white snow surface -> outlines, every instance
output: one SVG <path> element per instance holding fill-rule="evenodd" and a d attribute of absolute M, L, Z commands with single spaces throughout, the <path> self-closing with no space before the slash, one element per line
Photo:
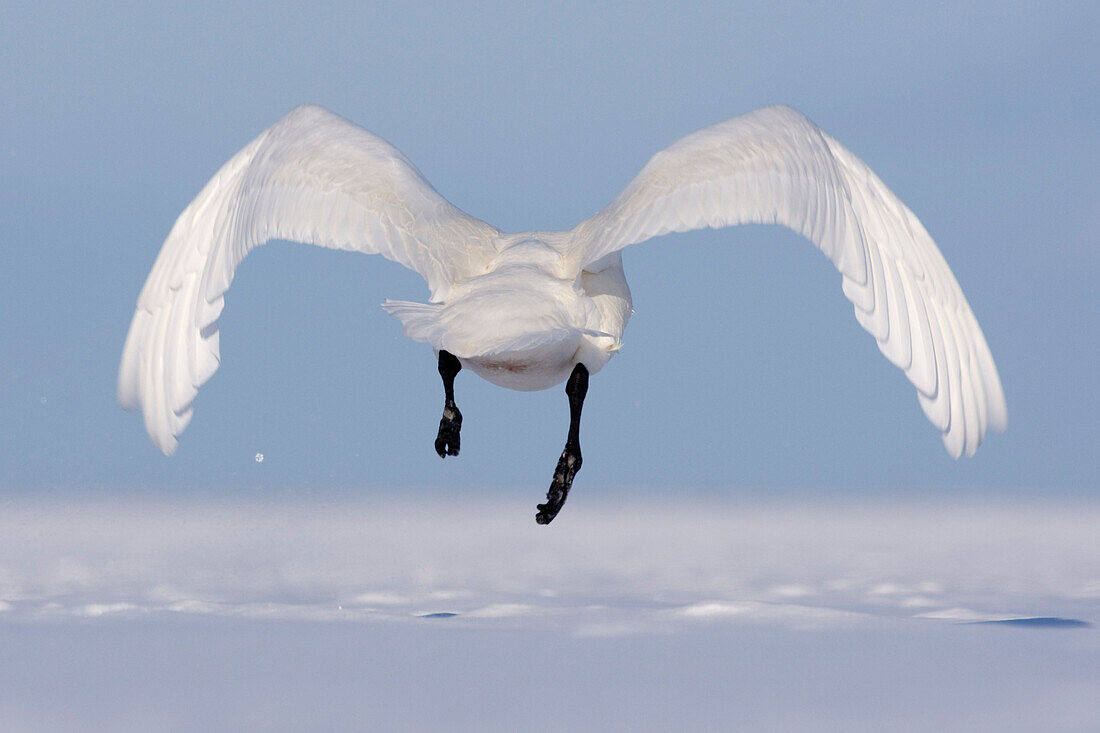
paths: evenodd
<path fill-rule="evenodd" d="M 224 500 L 89 499 L 9 501 L 0 516 L 0 620 L 29 622 L 71 617 L 138 617 L 155 614 L 390 624 L 420 622 L 427 614 L 448 614 L 449 625 L 551 628 L 575 634 L 671 631 L 698 624 L 769 624 L 789 628 L 999 620 L 1046 616 L 1100 622 L 1100 505 L 954 502 L 934 503 L 674 500 L 577 498 L 550 528 L 535 525 L 531 506 L 519 499 L 454 497 L 416 500 L 324 498 Z"/>
<path fill-rule="evenodd" d="M 469 731 L 998 731 L 1100 731 L 1100 554 L 1098 505 L 1031 502 L 788 501 L 606 498 L 577 493 L 550 527 L 535 525 L 532 497 L 453 496 L 402 501 L 390 498 L 291 497 L 275 492 L 269 499 L 165 501 L 147 498 L 7 499 L 0 514 L 0 730 Z"/>

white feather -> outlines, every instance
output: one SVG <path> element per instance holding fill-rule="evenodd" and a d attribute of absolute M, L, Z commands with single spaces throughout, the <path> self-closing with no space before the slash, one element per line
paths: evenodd
<path fill-rule="evenodd" d="M 407 336 L 449 351 L 488 380 L 514 389 L 541 389 L 563 381 L 577 362 L 596 372 L 618 351 L 632 308 L 619 250 L 662 233 L 751 222 L 784 224 L 810 239 L 834 262 L 859 323 L 875 337 L 882 353 L 917 387 L 919 402 L 953 456 L 974 453 L 988 428 L 1005 429 L 1005 397 L 985 338 L 946 262 L 918 220 L 860 160 L 799 113 L 783 106 L 758 110 L 689 135 L 655 155 L 613 203 L 571 231 L 505 234 L 455 208 L 438 194 L 403 155 L 379 137 L 319 107 L 305 106 L 293 110 L 226 163 L 178 218 L 162 248 L 138 300 L 119 368 L 118 396 L 123 407 L 142 410 L 151 440 L 169 454 L 191 418 L 198 389 L 220 364 L 219 317 L 237 266 L 250 250 L 274 237 L 387 257 L 419 273 L 428 283 L 432 304 L 387 301 L 383 307 L 403 321 Z"/>
<path fill-rule="evenodd" d="M 380 138 L 319 107 L 298 107 L 258 137 L 222 167 L 178 219 L 165 242 L 139 298 L 122 357 L 118 385 L 119 402 L 128 409 L 143 409 L 150 438 L 167 454 L 175 450 L 176 438 L 186 425 L 197 390 L 214 373 L 220 360 L 217 320 L 236 267 L 251 248 L 277 237 L 328 247 L 382 255 L 415 270 L 425 278 L 435 298 L 444 293 L 453 281 L 469 276 L 492 260 L 497 230 L 459 211 L 438 195 L 403 155 Z"/>
<path fill-rule="evenodd" d="M 574 229 L 576 246 L 571 255 L 582 265 L 667 230 L 756 222 L 774 222 L 788 226 L 815 242 L 843 275 L 843 293 L 852 301 L 858 322 L 877 339 L 880 349 L 915 384 L 925 414 L 943 432 L 948 451 L 956 456 L 976 450 L 988 427 L 1003 431 L 1008 420 L 1003 390 L 988 347 L 967 301 L 937 247 L 920 222 L 862 161 L 798 112 L 785 106 L 761 109 L 691 134 L 654 156 L 625 190 L 607 207 Z M 733 187 L 737 196 L 718 195 L 724 210 L 714 211 L 697 203 Z"/>

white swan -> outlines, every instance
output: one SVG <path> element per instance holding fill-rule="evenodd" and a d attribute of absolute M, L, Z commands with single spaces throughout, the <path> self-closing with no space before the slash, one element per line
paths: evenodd
<path fill-rule="evenodd" d="M 538 522 L 550 522 L 564 501 L 581 459 L 577 431 L 588 375 L 599 371 L 619 348 L 632 308 L 619 250 L 666 232 L 757 222 L 784 224 L 814 242 L 836 266 L 859 323 L 876 338 L 879 348 L 913 383 L 926 416 L 941 432 L 950 455 L 974 454 L 988 428 L 1005 429 L 1006 405 L 998 373 L 978 323 L 947 264 L 922 225 L 863 162 L 795 110 L 781 106 L 761 109 L 691 134 L 654 156 L 614 202 L 572 230 L 506 234 L 458 209 L 441 197 L 400 152 L 378 137 L 322 108 L 304 105 L 290 112 L 226 163 L 176 221 L 141 292 L 122 355 L 118 383 L 119 402 L 128 409 L 142 408 L 149 437 L 167 455 L 190 420 L 197 388 L 213 375 L 220 361 L 218 320 L 234 270 L 251 248 L 277 238 L 384 256 L 419 273 L 428 282 L 431 304 L 386 301 L 382 307 L 403 321 L 406 336 L 433 345 L 447 392 L 436 448 L 441 456 L 458 454 L 461 416 L 453 400 L 453 376 L 464 366 L 497 385 L 520 390 L 542 390 L 566 380 L 571 406 L 570 435 Z"/>

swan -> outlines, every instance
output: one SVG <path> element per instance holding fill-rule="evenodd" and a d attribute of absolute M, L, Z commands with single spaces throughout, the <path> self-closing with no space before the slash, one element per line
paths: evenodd
<path fill-rule="evenodd" d="M 784 224 L 813 242 L 834 264 L 859 324 L 874 337 L 880 350 L 916 387 L 919 403 L 951 456 L 974 455 L 988 428 L 1004 431 L 1008 413 L 994 360 L 973 312 L 939 250 L 920 222 L 861 160 L 796 110 L 781 105 L 760 109 L 689 134 L 657 154 L 610 204 L 571 230 L 506 233 L 461 211 L 438 194 L 406 157 L 379 137 L 321 107 L 305 105 L 291 111 L 235 155 L 214 176 L 174 223 L 141 291 L 124 345 L 118 376 L 118 400 L 125 409 L 142 409 L 147 434 L 163 453 L 170 456 L 192 416 L 197 389 L 213 375 L 220 362 L 219 318 L 236 268 L 249 251 L 273 238 L 384 256 L 422 275 L 431 291 L 428 304 L 387 300 L 381 306 L 402 322 L 405 335 L 433 346 L 446 399 L 434 447 L 441 457 L 459 455 L 462 417 L 454 399 L 454 379 L 465 368 L 494 384 L 516 390 L 542 390 L 564 382 L 571 412 L 567 440 L 536 521 L 548 525 L 560 511 L 582 462 L 579 439 L 580 416 L 589 381 L 621 347 L 624 330 L 634 310 L 620 255 L 625 247 L 666 233 L 752 222 Z"/>

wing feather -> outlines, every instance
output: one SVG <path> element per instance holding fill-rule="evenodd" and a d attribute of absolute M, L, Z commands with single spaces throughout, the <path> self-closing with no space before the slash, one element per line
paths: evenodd
<path fill-rule="evenodd" d="M 987 344 L 970 307 L 941 253 L 917 218 L 862 161 L 794 109 L 778 106 L 758 110 L 689 135 L 657 154 L 613 202 L 573 230 L 573 255 L 581 267 L 634 243 L 668 232 L 745 223 L 778 223 L 795 230 L 816 244 L 841 273 L 843 289 L 861 326 L 872 334 L 885 357 L 902 369 L 918 391 L 919 402 L 929 420 L 941 431 L 950 455 L 973 454 L 988 428 L 1004 430 L 1008 418 L 1001 382 Z"/>
<path fill-rule="evenodd" d="M 177 438 L 190 420 L 196 391 L 216 370 L 220 362 L 218 319 L 237 266 L 251 249 L 275 238 L 383 256 L 420 273 L 437 300 L 452 283 L 481 272 L 495 253 L 496 229 L 460 211 L 440 196 L 401 153 L 378 137 L 322 108 L 307 105 L 292 111 L 239 152 L 219 170 L 175 221 L 140 295 L 123 351 L 118 380 L 118 399 L 126 409 L 143 409 L 147 431 L 155 444 L 168 455 L 175 451 Z"/>

